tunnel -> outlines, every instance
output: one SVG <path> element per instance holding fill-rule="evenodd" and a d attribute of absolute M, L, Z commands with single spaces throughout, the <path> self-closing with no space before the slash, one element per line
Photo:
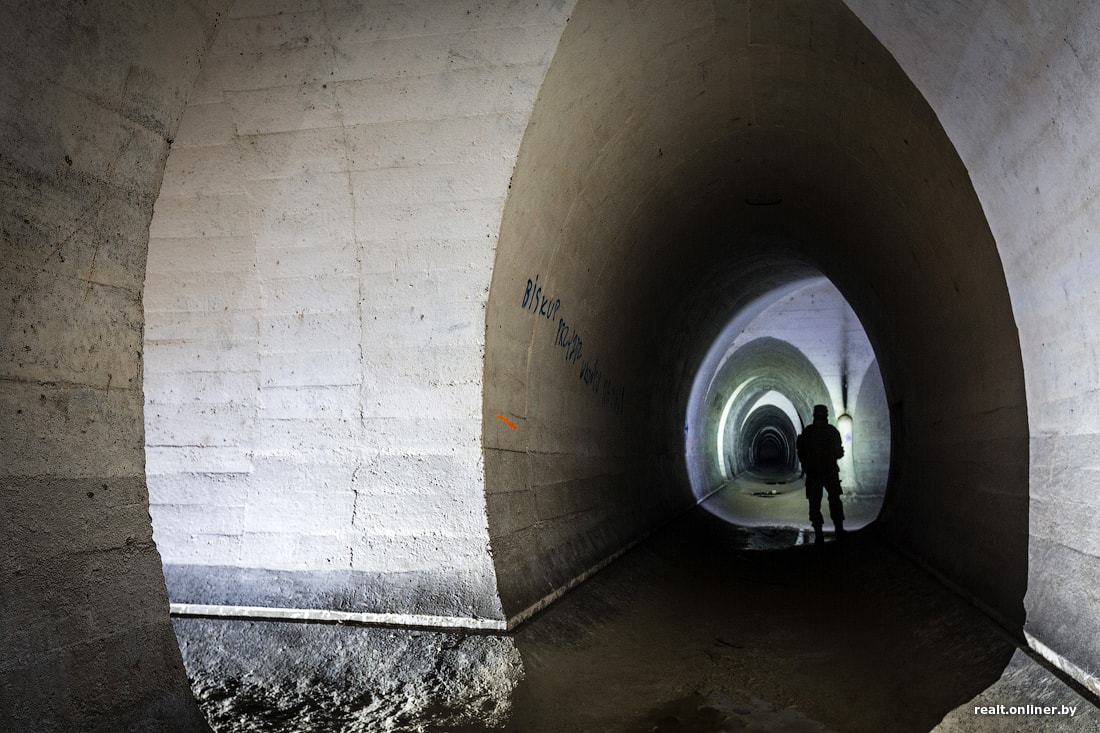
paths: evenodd
<path fill-rule="evenodd" d="M 506 669 L 509 688 L 523 662 L 511 641 L 592 622 L 600 643 L 622 634 L 603 624 L 623 614 L 602 582 L 640 583 L 663 567 L 691 592 L 714 585 L 670 527 L 683 526 L 724 579 L 722 603 L 755 612 L 739 593 L 781 579 L 794 585 L 819 576 L 808 553 L 744 555 L 756 536 L 786 547 L 799 531 L 747 534 L 739 515 L 696 511 L 748 473 L 782 477 L 800 502 L 793 442 L 819 403 L 850 433 L 851 502 L 870 506 L 858 541 L 905 559 L 1000 632 L 1025 667 L 1094 710 L 1100 653 L 1094 450 L 1096 422 L 1095 230 L 1098 9 L 1014 0 L 894 5 L 853 0 L 759 0 L 394 3 L 317 0 L 74 4 L 17 0 L 3 7 L 0 156 L 4 184 L 3 593 L 1 729 L 46 731 L 207 730 L 184 666 L 206 635 L 230 648 L 250 645 L 249 629 L 268 629 L 272 660 L 289 647 L 337 676 L 361 658 L 399 671 L 379 686 L 397 696 L 426 654 Z M 329 646 L 318 636 L 346 624 L 370 630 L 370 642 Z M 875 558 L 860 579 L 893 589 Z M 223 658 L 212 663 L 227 680 L 248 677 Z M 718 636 L 716 657 L 744 644 Z M 778 636 L 801 622 L 779 612 Z"/>
<path fill-rule="evenodd" d="M 750 469 L 762 470 L 777 469 L 793 469 L 796 457 L 795 446 L 795 433 L 787 415 L 777 408 L 763 407 L 750 415 L 743 429 L 747 439 L 740 447 L 742 451 L 749 449 L 745 460 Z"/>
<path fill-rule="evenodd" d="M 888 53 L 841 5 L 777 15 L 803 40 L 768 43 L 751 34 L 778 33 L 778 29 L 721 13 L 672 19 L 653 12 L 625 19 L 608 9 L 576 7 L 543 83 L 518 158 L 502 223 L 487 317 L 485 404 L 486 475 L 491 538 L 504 612 L 512 615 L 538 602 L 537 587 L 563 585 L 574 567 L 591 565 L 692 498 L 682 487 L 688 460 L 679 446 L 683 429 L 700 429 L 686 412 L 695 371 L 728 323 L 781 287 L 823 274 L 852 306 L 875 350 L 894 426 L 893 472 L 884 510 L 892 536 L 972 594 L 1010 624 L 1021 624 L 1026 580 L 1026 503 L 1024 465 L 1004 458 L 1024 452 L 1028 434 L 1023 372 L 1016 326 L 995 242 L 962 163 L 931 109 Z M 601 474 L 606 500 L 556 532 L 548 521 L 493 535 L 498 512 L 513 518 L 548 492 L 562 493 L 563 477 L 577 484 Z M 603 383 L 623 393 L 619 416 L 596 393 L 583 402 L 585 367 L 598 361 Z M 586 37 L 623 50 L 591 74 Z M 529 285 L 538 297 L 561 303 L 551 321 L 523 307 Z M 490 414 L 524 421 L 524 431 L 500 430 Z M 761 360 L 760 377 L 784 368 L 778 356 Z M 542 455 L 553 465 L 547 485 L 535 463 Z M 802 414 L 827 395 L 818 388 L 816 398 L 800 397 Z M 562 395 L 574 394 L 572 409 L 564 410 Z M 593 253 L 593 231 L 606 243 Z M 973 438 L 995 433 L 1003 444 Z"/>

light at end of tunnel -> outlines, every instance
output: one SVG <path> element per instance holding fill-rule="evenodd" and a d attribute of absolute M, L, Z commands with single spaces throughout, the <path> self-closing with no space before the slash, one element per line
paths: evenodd
<path fill-rule="evenodd" d="M 851 483 L 855 483 L 853 448 L 852 450 L 853 419 L 846 411 L 837 417 L 836 426 L 842 437 L 844 448 L 844 454 L 839 463 L 842 477 L 847 481 Z"/>
<path fill-rule="evenodd" d="M 853 418 L 846 412 L 838 416 L 837 421 L 837 428 L 846 444 L 850 444 L 852 440 L 853 424 Z"/>

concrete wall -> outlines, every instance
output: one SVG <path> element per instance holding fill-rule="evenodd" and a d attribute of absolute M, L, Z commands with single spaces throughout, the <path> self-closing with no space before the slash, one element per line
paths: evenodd
<path fill-rule="evenodd" d="M 828 280 L 816 280 L 783 298 L 765 310 L 750 323 L 727 348 L 727 353 L 732 354 L 742 345 L 757 338 L 770 337 L 787 342 L 803 353 L 818 370 L 828 390 L 830 415 L 833 419 L 849 408 L 854 409 L 855 395 L 860 388 L 867 368 L 874 359 L 874 352 L 857 315 L 838 290 Z"/>
<path fill-rule="evenodd" d="M 962 4 L 847 2 L 892 52 L 932 106 L 967 167 L 998 245 L 1019 329 L 1030 427 L 1029 464 L 1030 500 L 1026 631 L 1052 656 L 1069 663 L 1097 691 L 1100 668 L 1100 547 L 1093 527 L 1097 513 L 1096 488 L 1100 480 L 1095 459 L 1100 422 L 1095 358 L 1100 332 L 1094 313 L 1099 261 L 1094 250 L 1100 215 L 1094 199 L 1100 176 L 1092 162 L 1097 153 L 1096 121 L 1100 115 L 1099 54 L 1100 7 L 1090 3 L 1036 3 L 1007 0 Z"/>
<path fill-rule="evenodd" d="M 160 558 L 151 537 L 143 451 L 142 392 L 142 289 L 149 221 L 176 122 L 226 3 L 88 4 L 37 2 L 5 2 L 0 9 L 0 225 L 0 323 L 3 354 L 0 369 L 0 617 L 0 729 L 7 731 L 196 731 L 206 728 L 190 694 L 171 627 Z"/>
<path fill-rule="evenodd" d="M 430 615 L 453 619 L 502 616 L 488 546 L 480 443 L 483 319 L 500 216 L 521 135 L 569 8 L 563 4 L 471 3 L 371 4 L 307 1 L 278 3 L 239 2 L 222 27 L 181 121 L 152 223 L 146 294 L 146 418 L 151 501 L 156 538 L 164 555 L 170 595 L 174 602 Z"/>
<path fill-rule="evenodd" d="M 853 392 L 854 396 L 852 462 L 856 477 L 862 490 L 871 493 L 883 493 L 888 485 L 891 451 L 890 439 L 891 428 L 889 407 L 877 360 L 870 363 L 859 382 L 859 388 Z"/>

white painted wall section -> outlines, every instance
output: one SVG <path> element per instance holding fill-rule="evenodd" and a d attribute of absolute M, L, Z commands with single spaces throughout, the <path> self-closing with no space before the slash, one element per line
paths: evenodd
<path fill-rule="evenodd" d="M 484 313 L 504 199 L 528 115 L 568 14 L 569 3 L 360 3 L 304 0 L 276 4 L 239 1 L 214 43 L 175 140 L 153 222 L 146 292 L 146 420 L 152 512 L 173 601 L 479 616 L 500 616 L 487 532 L 480 437 Z"/>

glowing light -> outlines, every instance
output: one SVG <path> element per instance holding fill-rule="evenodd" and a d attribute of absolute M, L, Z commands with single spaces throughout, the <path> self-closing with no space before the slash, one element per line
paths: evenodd
<path fill-rule="evenodd" d="M 750 380 L 747 380 L 738 385 L 725 404 L 721 413 L 718 425 L 716 447 L 717 445 L 716 457 L 720 472 L 724 480 L 728 481 L 730 478 L 726 465 L 725 456 L 725 449 L 726 429 L 729 413 L 735 401 Z"/>
<path fill-rule="evenodd" d="M 842 437 L 845 454 L 838 463 L 840 468 L 842 481 L 846 481 L 854 486 L 856 477 L 855 476 L 852 444 L 853 424 L 853 418 L 846 412 L 837 417 L 836 426 Z"/>

